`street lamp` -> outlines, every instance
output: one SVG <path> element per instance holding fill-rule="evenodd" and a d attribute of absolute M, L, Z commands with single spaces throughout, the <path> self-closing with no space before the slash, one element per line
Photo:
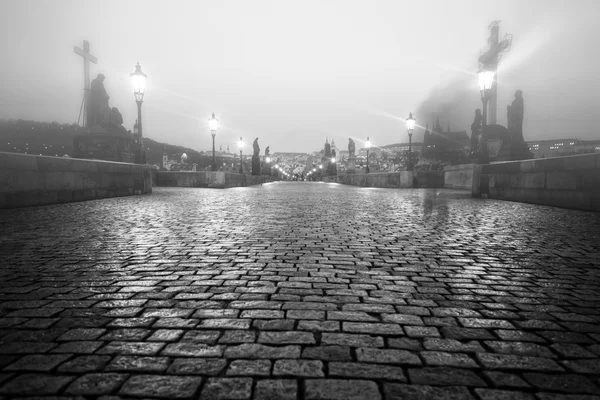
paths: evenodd
<path fill-rule="evenodd" d="M 240 164 L 239 173 L 242 174 L 243 174 L 242 160 L 242 151 L 244 146 L 244 142 L 241 136 L 240 139 L 238 143 L 238 145 L 240 152 Z"/>
<path fill-rule="evenodd" d="M 492 87 L 494 80 L 495 71 L 482 68 L 478 73 L 480 91 L 483 105 L 482 125 L 485 126 L 487 122 L 486 123 L 487 113 L 487 106 Z"/>
<path fill-rule="evenodd" d="M 137 156 L 135 162 L 145 164 L 146 160 L 142 136 L 142 119 L 141 108 L 143 101 L 145 86 L 147 75 L 142 72 L 139 61 L 136 66 L 136 70 L 132 73 L 130 75 L 134 90 L 134 95 L 136 100 L 138 111 L 138 117 L 137 124 L 138 122 L 139 142 L 139 147 L 140 151 L 139 158 Z"/>
<path fill-rule="evenodd" d="M 367 149 L 367 158 L 366 171 L 367 175 L 370 171 L 369 166 L 369 150 L 371 146 L 371 143 L 368 136 L 367 138 L 367 142 L 366 140 L 365 145 Z"/>
<path fill-rule="evenodd" d="M 414 129 L 416 121 L 413 117 L 411 112 L 406 120 L 407 129 L 409 137 L 409 158 L 407 168 L 407 170 L 411 171 L 413 170 L 412 159 L 412 136 Z"/>
<path fill-rule="evenodd" d="M 211 119 L 209 119 L 209 125 L 212 136 L 212 153 L 213 157 L 212 162 L 212 171 L 216 171 L 217 169 L 216 163 L 215 148 L 215 138 L 218 127 L 218 121 L 215 116 L 215 114 L 213 111 Z"/>

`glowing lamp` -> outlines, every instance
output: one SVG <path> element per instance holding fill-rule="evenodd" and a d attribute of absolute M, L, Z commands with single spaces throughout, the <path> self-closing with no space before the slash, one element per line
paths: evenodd
<path fill-rule="evenodd" d="M 412 134 L 415 126 L 416 120 L 413 118 L 412 113 L 409 113 L 409 118 L 406 119 L 406 123 L 408 132 L 410 134 Z"/>
<path fill-rule="evenodd" d="M 139 65 L 139 61 L 136 66 L 136 70 L 132 73 L 130 75 L 131 80 L 133 85 L 136 101 L 140 102 L 143 100 L 147 75 L 142 72 L 140 64 Z"/>
<path fill-rule="evenodd" d="M 483 94 L 490 91 L 492 87 L 494 79 L 495 74 L 493 70 L 487 70 L 483 69 L 478 72 L 478 74 L 480 91 Z"/>
<path fill-rule="evenodd" d="M 370 148 L 371 147 L 371 143 L 369 137 L 368 137 L 365 143 L 366 148 Z"/>
<path fill-rule="evenodd" d="M 212 117 L 209 120 L 209 125 L 211 133 L 216 133 L 218 126 L 219 123 L 215 116 L 215 113 L 212 113 Z"/>
<path fill-rule="evenodd" d="M 244 146 L 244 142 L 241 136 L 240 139 L 238 142 L 238 146 L 240 150 L 242 150 Z"/>

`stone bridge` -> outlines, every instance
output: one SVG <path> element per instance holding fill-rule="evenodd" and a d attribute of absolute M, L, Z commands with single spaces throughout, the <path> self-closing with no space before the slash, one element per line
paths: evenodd
<path fill-rule="evenodd" d="M 0 399 L 35 396 L 69 398 L 296 399 L 600 399 L 600 214 L 471 197 L 471 193 L 444 189 L 391 190 L 304 182 L 280 182 L 222 190 L 154 187 L 152 194 L 0 211 Z"/>

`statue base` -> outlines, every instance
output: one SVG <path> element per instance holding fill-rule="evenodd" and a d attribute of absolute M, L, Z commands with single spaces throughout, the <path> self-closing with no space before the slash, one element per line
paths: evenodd
<path fill-rule="evenodd" d="M 252 175 L 260 175 L 261 168 L 260 161 L 260 157 L 256 155 L 253 155 L 252 158 Z"/>
<path fill-rule="evenodd" d="M 532 159 L 533 155 L 529 150 L 527 143 L 523 139 L 521 135 L 515 132 L 512 132 L 503 126 L 499 125 L 488 125 L 482 128 L 481 142 L 479 144 L 479 155 L 480 163 L 494 162 L 499 161 L 514 161 L 528 159 Z"/>
<path fill-rule="evenodd" d="M 115 127 L 93 126 L 87 133 L 77 135 L 74 139 L 74 147 L 73 158 L 93 159 L 118 162 L 133 163 L 142 163 L 144 158 L 143 150 L 137 138 L 122 127 Z"/>
<path fill-rule="evenodd" d="M 347 161 L 346 165 L 346 169 L 347 173 L 351 172 L 354 173 L 356 168 L 355 164 L 356 162 L 356 157 L 354 156 L 350 156 Z"/>

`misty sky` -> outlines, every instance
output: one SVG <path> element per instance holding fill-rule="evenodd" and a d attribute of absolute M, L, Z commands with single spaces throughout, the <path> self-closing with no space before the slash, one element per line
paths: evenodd
<path fill-rule="evenodd" d="M 525 106 L 524 139 L 573 137 L 600 139 L 600 4 L 598 0 L 483 0 L 355 1 L 351 0 L 119 1 L 56 0 L 52 1 L 0 0 L 0 45 L 3 69 L 0 78 L 0 117 L 76 123 L 83 94 L 83 62 L 72 50 L 87 38 L 100 63 L 92 66 L 92 79 L 104 72 L 111 106 L 120 108 L 127 129 L 131 129 L 137 113 L 129 75 L 138 61 L 149 78 L 143 108 L 145 137 L 206 151 L 212 146 L 207 121 L 213 110 L 222 124 L 215 142 L 225 148 L 242 136 L 249 144 L 258 136 L 261 150 L 306 152 L 321 148 L 326 136 L 345 150 L 348 137 L 354 137 L 359 148 L 368 135 L 376 146 L 408 140 L 404 120 L 412 110 L 418 124 L 426 125 L 437 112 L 445 130 L 449 121 L 453 130 L 469 130 L 475 109 L 481 106 L 476 74 L 478 53 L 486 48 L 489 22 L 501 19 L 500 34 L 513 33 L 512 51 L 504 55 L 499 72 L 498 123 L 506 125 L 506 108 L 518 88 L 524 91 Z M 417 131 L 414 139 L 420 140 L 423 132 Z"/>

